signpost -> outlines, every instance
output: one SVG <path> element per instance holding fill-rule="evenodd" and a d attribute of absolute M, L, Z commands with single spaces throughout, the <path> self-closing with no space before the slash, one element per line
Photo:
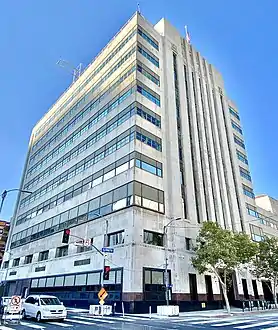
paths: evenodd
<path fill-rule="evenodd" d="M 114 253 L 114 248 L 107 247 L 103 247 L 102 250 L 103 253 Z"/>

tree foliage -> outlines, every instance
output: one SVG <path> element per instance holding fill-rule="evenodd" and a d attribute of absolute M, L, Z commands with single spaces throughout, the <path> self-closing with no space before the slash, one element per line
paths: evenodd
<path fill-rule="evenodd" d="M 227 309 L 230 313 L 230 307 L 227 295 L 227 275 L 232 273 L 237 268 L 245 264 L 252 262 L 257 251 L 257 244 L 251 241 L 248 235 L 241 233 L 234 233 L 228 230 L 221 228 L 217 223 L 211 222 L 204 222 L 197 238 L 195 250 L 196 254 L 192 259 L 192 264 L 201 274 L 207 272 L 214 273 L 220 282 L 225 300 Z"/>
<path fill-rule="evenodd" d="M 269 287 L 273 294 L 275 305 L 277 305 L 277 299 L 276 294 L 277 290 L 278 270 L 278 237 L 265 237 L 265 239 L 258 244 L 258 252 L 254 261 L 252 269 L 253 274 L 259 278 L 265 278 L 273 282 L 273 289 L 271 286 Z"/>

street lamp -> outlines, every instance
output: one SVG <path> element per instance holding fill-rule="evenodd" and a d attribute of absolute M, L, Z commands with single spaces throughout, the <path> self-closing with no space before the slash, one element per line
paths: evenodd
<path fill-rule="evenodd" d="M 1 199 L 0 209 L 0 213 L 1 215 L 2 208 L 6 197 L 9 192 L 15 191 L 19 191 L 23 193 L 33 194 L 31 193 L 33 192 L 26 190 L 24 190 L 17 188 L 14 189 L 4 190 L 1 196 L 2 200 Z"/>
<path fill-rule="evenodd" d="M 164 242 L 165 252 L 165 263 L 164 274 L 164 278 L 166 289 L 165 287 L 166 303 L 168 307 L 169 305 L 169 288 L 168 269 L 168 248 L 167 231 L 168 227 L 175 221 L 182 220 L 181 216 L 177 218 L 174 218 L 165 225 L 164 224 L 163 231 Z"/>

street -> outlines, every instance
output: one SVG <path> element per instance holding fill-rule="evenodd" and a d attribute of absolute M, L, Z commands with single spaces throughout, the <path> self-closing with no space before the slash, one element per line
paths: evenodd
<path fill-rule="evenodd" d="M 159 329 L 163 330 L 194 329 L 225 329 L 229 330 L 234 329 L 269 330 L 278 330 L 278 312 L 266 313 L 261 313 L 249 315 L 242 315 L 227 317 L 210 317 L 206 315 L 196 313 L 196 315 L 183 316 L 170 318 L 160 318 L 155 316 L 150 319 L 147 315 L 125 315 L 124 319 L 122 315 L 112 316 L 89 316 L 88 314 L 80 313 L 74 313 L 70 312 L 67 318 L 64 322 L 46 322 L 38 323 L 30 319 L 22 321 L 20 325 L 16 325 L 8 324 L 0 326 L 0 330 L 9 330 L 16 329 L 20 330 L 41 329 L 54 329 L 59 330 L 68 328 L 70 330 L 70 328 L 79 330 L 84 329 L 124 329 L 128 330 L 135 329 L 154 330 Z"/>

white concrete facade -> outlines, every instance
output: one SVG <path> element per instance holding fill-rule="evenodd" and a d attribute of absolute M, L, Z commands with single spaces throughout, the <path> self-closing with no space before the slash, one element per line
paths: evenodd
<path fill-rule="evenodd" d="M 196 237 L 199 228 L 203 221 L 216 221 L 227 229 L 249 232 L 246 204 L 255 205 L 255 199 L 243 194 L 242 183 L 252 188 L 252 183 L 240 174 L 239 165 L 248 172 L 248 163 L 242 164 L 237 155 L 237 149 L 247 158 L 245 150 L 234 142 L 234 135 L 240 135 L 232 126 L 231 119 L 240 126 L 240 122 L 228 109 L 232 107 L 237 115 L 236 107 L 227 97 L 221 75 L 179 33 L 170 23 L 163 19 L 153 26 L 137 12 L 86 69 L 79 79 L 66 91 L 35 127 L 32 133 L 21 188 L 33 191 L 30 195 L 20 194 L 14 216 L 5 267 L 2 272 L 9 282 L 9 293 L 17 292 L 28 286 L 34 292 L 62 290 L 62 287 L 87 287 L 86 291 L 96 292 L 100 284 L 100 273 L 103 267 L 103 257 L 93 249 L 81 252 L 74 244 L 75 238 L 71 236 L 67 252 L 60 251 L 63 229 L 71 228 L 71 235 L 92 239 L 95 247 L 114 246 L 115 252 L 107 257 L 106 264 L 112 266 L 110 280 L 105 282 L 115 294 L 111 299 L 129 302 L 160 301 L 165 298 L 163 275 L 165 260 L 163 229 L 173 218 L 183 218 L 168 229 L 167 240 L 172 299 L 180 302 L 189 300 L 206 301 L 210 293 L 210 279 L 195 273 L 190 261 L 192 252 L 188 246 Z M 220 300 L 220 290 L 217 280 L 211 277 L 211 288 L 214 300 Z M 248 277 L 248 285 L 252 296 L 252 282 Z M 81 302 L 82 298 L 78 296 L 75 301 Z M 239 284 L 238 295 L 242 294 Z M 91 296 L 86 301 L 96 299 Z"/>

